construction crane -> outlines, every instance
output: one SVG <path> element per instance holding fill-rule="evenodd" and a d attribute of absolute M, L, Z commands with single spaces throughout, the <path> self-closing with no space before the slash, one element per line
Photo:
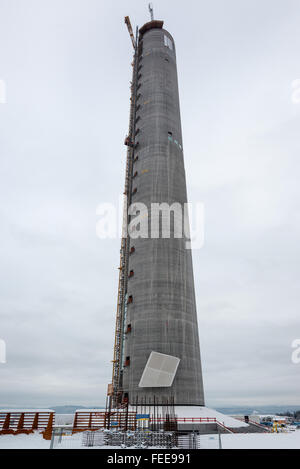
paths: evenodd
<path fill-rule="evenodd" d="M 125 19 L 125 23 L 127 26 L 128 31 L 131 38 L 132 44 L 135 51 L 136 48 L 136 40 L 135 40 L 131 24 L 129 16 L 126 16 Z"/>
<path fill-rule="evenodd" d="M 129 221 L 128 209 L 131 203 L 132 181 L 132 173 L 135 148 L 135 135 L 137 88 L 138 64 L 138 28 L 136 28 L 136 37 L 134 37 L 130 20 L 128 15 L 125 20 L 131 39 L 134 50 L 134 55 L 132 64 L 133 68 L 131 86 L 130 111 L 128 135 L 124 142 L 127 147 L 126 166 L 124 196 L 122 236 L 120 254 L 118 295 L 115 333 L 115 337 L 113 362 L 112 383 L 108 385 L 109 409 L 119 407 L 122 403 L 122 390 L 121 383 L 122 372 L 124 364 L 123 359 L 123 351 L 125 332 L 125 327 L 127 308 L 127 289 L 130 241 L 127 233 L 127 229 Z"/>

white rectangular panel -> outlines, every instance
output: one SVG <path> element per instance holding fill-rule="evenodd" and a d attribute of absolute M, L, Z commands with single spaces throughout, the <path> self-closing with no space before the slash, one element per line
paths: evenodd
<path fill-rule="evenodd" d="M 176 357 L 152 351 L 149 357 L 141 378 L 139 383 L 139 387 L 168 387 L 172 386 L 173 381 L 180 361 L 180 359 Z"/>

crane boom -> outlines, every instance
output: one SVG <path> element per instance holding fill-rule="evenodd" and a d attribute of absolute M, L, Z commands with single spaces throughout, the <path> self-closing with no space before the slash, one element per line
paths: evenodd
<path fill-rule="evenodd" d="M 131 38 L 132 44 L 134 49 L 136 49 L 136 43 L 133 32 L 129 16 L 126 16 L 125 18 L 125 22 L 127 26 L 129 34 Z"/>

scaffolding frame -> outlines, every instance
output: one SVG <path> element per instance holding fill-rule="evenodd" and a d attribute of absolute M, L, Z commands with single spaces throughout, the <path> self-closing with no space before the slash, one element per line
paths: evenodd
<path fill-rule="evenodd" d="M 129 219 L 128 210 L 131 203 L 132 179 L 132 170 L 136 144 L 135 140 L 136 116 L 137 87 L 138 67 L 138 26 L 136 29 L 136 37 L 134 41 L 129 16 L 125 20 L 132 42 L 134 48 L 134 52 L 132 65 L 133 69 L 132 73 L 130 105 L 129 127 L 128 134 L 124 142 L 127 147 L 123 213 L 122 237 L 121 242 L 117 307 L 115 331 L 114 352 L 113 359 L 112 383 L 109 393 L 109 408 L 116 408 L 122 404 L 122 380 L 123 358 L 123 353 L 125 333 L 125 323 L 127 308 L 127 293 L 128 275 L 129 255 L 130 239 L 128 235 L 128 227 Z"/>

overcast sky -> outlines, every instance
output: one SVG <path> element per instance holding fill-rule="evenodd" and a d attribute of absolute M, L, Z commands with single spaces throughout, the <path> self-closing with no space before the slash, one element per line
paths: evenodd
<path fill-rule="evenodd" d="M 0 187 L 0 305 L 1 311 L 0 338 L 7 342 L 7 364 L 0 364 L 0 405 L 36 407 L 67 404 L 95 406 L 104 404 L 107 384 L 110 380 L 116 307 L 120 240 L 98 240 L 96 233 L 96 207 L 103 202 L 117 202 L 123 190 L 126 152 L 123 142 L 128 127 L 131 44 L 124 22 L 124 15 L 130 15 L 134 27 L 149 20 L 146 1 L 60 0 L 0 0 L 0 77 L 7 85 L 7 104 L 0 104 L 0 148 L 1 164 Z M 300 365 L 291 363 L 292 341 L 300 336 L 299 297 L 300 255 L 299 251 L 300 207 L 299 201 L 300 103 L 293 102 L 292 82 L 300 77 L 299 0 L 213 0 L 207 1 L 157 0 L 154 4 L 155 18 L 163 20 L 176 42 L 185 160 L 189 200 L 206 204 L 205 247 L 193 253 L 194 271 L 206 401 L 208 406 L 259 405 L 300 405 Z"/>

